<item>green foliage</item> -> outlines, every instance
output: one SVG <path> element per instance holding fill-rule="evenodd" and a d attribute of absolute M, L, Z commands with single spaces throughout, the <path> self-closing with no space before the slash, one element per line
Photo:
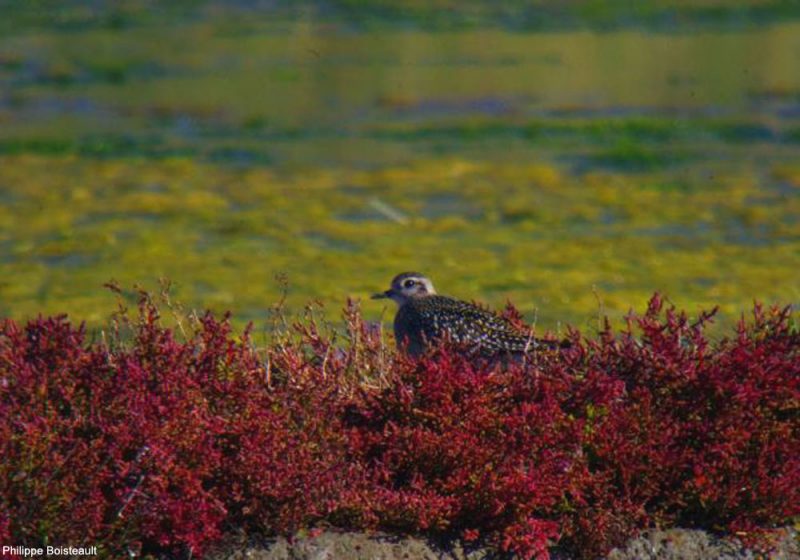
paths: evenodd
<path fill-rule="evenodd" d="M 160 276 L 173 279 L 179 298 L 197 309 L 233 310 L 238 320 L 264 324 L 270 304 L 281 295 L 275 274 L 289 274 L 288 306 L 298 309 L 311 297 L 337 307 L 346 296 L 365 298 L 400 270 L 417 269 L 431 275 L 441 291 L 499 306 L 508 298 L 518 301 L 527 319 L 553 330 L 564 323 L 595 327 L 599 310 L 617 320 L 658 287 L 689 310 L 720 303 L 722 325 L 732 323 L 755 296 L 768 302 L 800 300 L 795 271 L 800 268 L 796 105 L 800 89 L 800 26 L 790 21 L 760 28 L 756 10 L 787 16 L 778 3 L 641 3 L 622 27 L 667 15 L 689 22 L 702 10 L 719 10 L 753 25 L 743 30 L 646 33 L 629 29 L 598 34 L 575 28 L 617 21 L 623 3 L 577 2 L 568 9 L 542 4 L 537 25 L 556 33 L 512 33 L 519 2 L 500 9 L 477 1 L 465 7 L 468 24 L 443 33 L 419 25 L 398 29 L 399 12 L 418 23 L 432 10 L 447 12 L 451 2 L 334 3 L 326 14 L 298 18 L 292 7 L 257 14 L 200 3 L 162 3 L 156 12 L 143 3 L 114 3 L 115 9 L 89 9 L 82 3 L 61 3 L 55 12 L 27 4 L 8 17 L 15 31 L 0 35 L 0 84 L 9 92 L 0 105 L 0 313 L 19 318 L 64 311 L 100 326 L 109 298 L 96 288 L 111 279 L 152 286 Z M 380 27 L 341 25 L 362 17 Z M 382 309 L 370 303 L 367 316 L 377 319 Z"/>
<path fill-rule="evenodd" d="M 174 279 L 178 297 L 192 307 L 235 310 L 239 320 L 264 324 L 269 306 L 281 296 L 275 274 L 285 271 L 289 278 L 288 306 L 299 310 L 309 294 L 335 306 L 345 296 L 364 298 L 384 286 L 396 271 L 417 267 L 429 273 L 442 291 L 466 298 L 482 297 L 499 307 L 507 297 L 520 302 L 530 321 L 538 307 L 538 321 L 544 328 L 556 328 L 559 322 L 594 326 L 598 310 L 597 289 L 606 313 L 617 319 L 645 298 L 653 284 L 692 309 L 718 300 L 729 324 L 755 293 L 769 300 L 798 296 L 793 278 L 799 265 L 795 242 L 775 243 L 797 235 L 797 199 L 763 191 L 756 181 L 722 177 L 705 186 L 676 184 L 661 179 L 597 172 L 575 179 L 546 164 L 494 164 L 447 160 L 368 171 L 333 169 L 280 173 L 263 168 L 239 169 L 178 158 L 159 160 L 97 160 L 71 156 L 3 156 L 0 177 L 9 204 L 0 209 L 5 225 L 2 270 L 3 313 L 22 317 L 63 310 L 99 325 L 110 296 L 95 288 L 112 278 L 126 284 L 149 282 L 163 276 Z M 381 200 L 408 217 L 408 222 L 395 222 L 371 204 Z M 799 169 L 785 168 L 781 176 L 788 181 L 800 181 Z M 369 317 L 376 318 L 381 308 L 370 303 Z"/>

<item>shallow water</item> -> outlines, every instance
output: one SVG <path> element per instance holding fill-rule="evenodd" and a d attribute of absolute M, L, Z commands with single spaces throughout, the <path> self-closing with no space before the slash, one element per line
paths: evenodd
<path fill-rule="evenodd" d="M 60 311 L 99 325 L 112 309 L 114 297 L 100 287 L 109 280 L 155 286 L 157 277 L 168 276 L 176 285 L 176 297 L 191 307 L 233 310 L 237 318 L 260 323 L 281 292 L 275 274 L 289 274 L 289 305 L 295 310 L 314 298 L 337 309 L 347 296 L 366 298 L 401 270 L 414 269 L 431 274 L 440 291 L 500 306 L 509 298 L 543 328 L 596 326 L 598 312 L 618 319 L 658 289 L 689 311 L 720 304 L 726 324 L 757 300 L 791 303 L 800 300 L 800 60 L 800 22 L 784 21 L 730 27 L 574 29 L 518 30 L 486 24 L 451 30 L 383 25 L 356 27 L 314 18 L 218 17 L 202 13 L 118 26 L 22 25 L 0 39 L 0 313 L 19 318 Z M 368 301 L 364 310 L 375 319 L 382 308 Z"/>

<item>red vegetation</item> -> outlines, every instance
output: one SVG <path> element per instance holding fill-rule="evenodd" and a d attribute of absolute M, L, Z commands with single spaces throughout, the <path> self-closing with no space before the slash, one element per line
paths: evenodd
<path fill-rule="evenodd" d="M 206 315 L 185 340 L 160 324 L 156 307 L 144 297 L 130 337 L 117 333 L 96 343 L 62 317 L 39 319 L 22 328 L 6 320 L 0 329 L 0 541 L 23 545 L 99 545 L 109 556 L 135 552 L 197 557 L 227 531 L 286 533 L 317 526 L 384 530 L 480 540 L 527 557 L 544 557 L 555 542 L 581 556 L 594 558 L 646 526 L 685 526 L 746 533 L 787 523 L 800 514 L 800 337 L 788 310 L 756 310 L 752 322 L 740 325 L 733 337 L 712 344 L 703 334 L 708 315 L 693 324 L 654 297 L 647 312 L 616 335 L 609 330 L 593 341 L 572 333 L 572 349 L 533 356 L 528 363 L 504 366 L 479 362 L 441 349 L 419 363 L 387 355 L 379 339 L 352 307 L 346 311 L 347 343 L 339 347 L 311 321 L 296 326 L 295 337 L 257 352 L 247 334 L 233 337 L 227 322 Z"/>

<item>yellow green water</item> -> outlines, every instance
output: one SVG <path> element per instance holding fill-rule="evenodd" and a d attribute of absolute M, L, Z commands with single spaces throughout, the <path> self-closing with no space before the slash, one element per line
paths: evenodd
<path fill-rule="evenodd" d="M 105 321 L 115 301 L 103 282 L 155 287 L 160 276 L 173 280 L 176 298 L 195 309 L 232 310 L 237 321 L 261 324 L 282 290 L 276 274 L 287 274 L 291 310 L 315 299 L 337 309 L 348 296 L 362 298 L 385 287 L 393 274 L 410 269 L 430 274 L 441 292 L 500 306 L 509 298 L 542 328 L 595 327 L 599 308 L 616 320 L 658 290 L 689 311 L 720 304 L 724 325 L 752 306 L 752 301 L 794 303 L 800 298 L 800 23 L 790 20 L 739 26 L 654 29 L 648 27 L 513 29 L 493 25 L 429 29 L 422 25 L 355 27 L 301 13 L 277 20 L 259 13 L 218 18 L 213 11 L 127 25 L 29 25 L 0 35 L 0 307 L 0 315 L 22 318 L 63 311 L 96 327 Z M 383 305 L 369 301 L 363 305 L 370 318 L 380 317 Z"/>

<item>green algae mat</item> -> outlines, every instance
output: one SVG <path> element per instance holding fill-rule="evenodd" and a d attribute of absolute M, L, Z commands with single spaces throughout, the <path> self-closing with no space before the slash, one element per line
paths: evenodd
<path fill-rule="evenodd" d="M 267 325 L 270 308 L 283 298 L 291 311 L 317 301 L 334 313 L 348 297 L 361 298 L 368 318 L 389 320 L 391 310 L 366 299 L 402 270 L 417 270 L 431 276 L 440 292 L 498 307 L 511 299 L 539 329 L 596 328 L 600 314 L 618 322 L 632 308 L 641 310 L 654 290 L 691 312 L 720 305 L 720 325 L 731 325 L 757 301 L 788 304 L 800 299 L 800 12 L 789 2 L 642 3 L 634 14 L 593 2 L 539 4 L 539 12 L 512 1 L 504 12 L 478 1 L 457 12 L 446 2 L 303 3 L 268 9 L 246 3 L 182 2 L 161 6 L 143 1 L 102 4 L 5 2 L 0 41 L 0 315 L 20 319 L 62 312 L 95 328 L 105 324 L 117 297 L 102 285 L 110 281 L 156 289 L 160 278 L 171 279 L 174 297 L 192 309 L 232 310 L 236 324 Z"/>

